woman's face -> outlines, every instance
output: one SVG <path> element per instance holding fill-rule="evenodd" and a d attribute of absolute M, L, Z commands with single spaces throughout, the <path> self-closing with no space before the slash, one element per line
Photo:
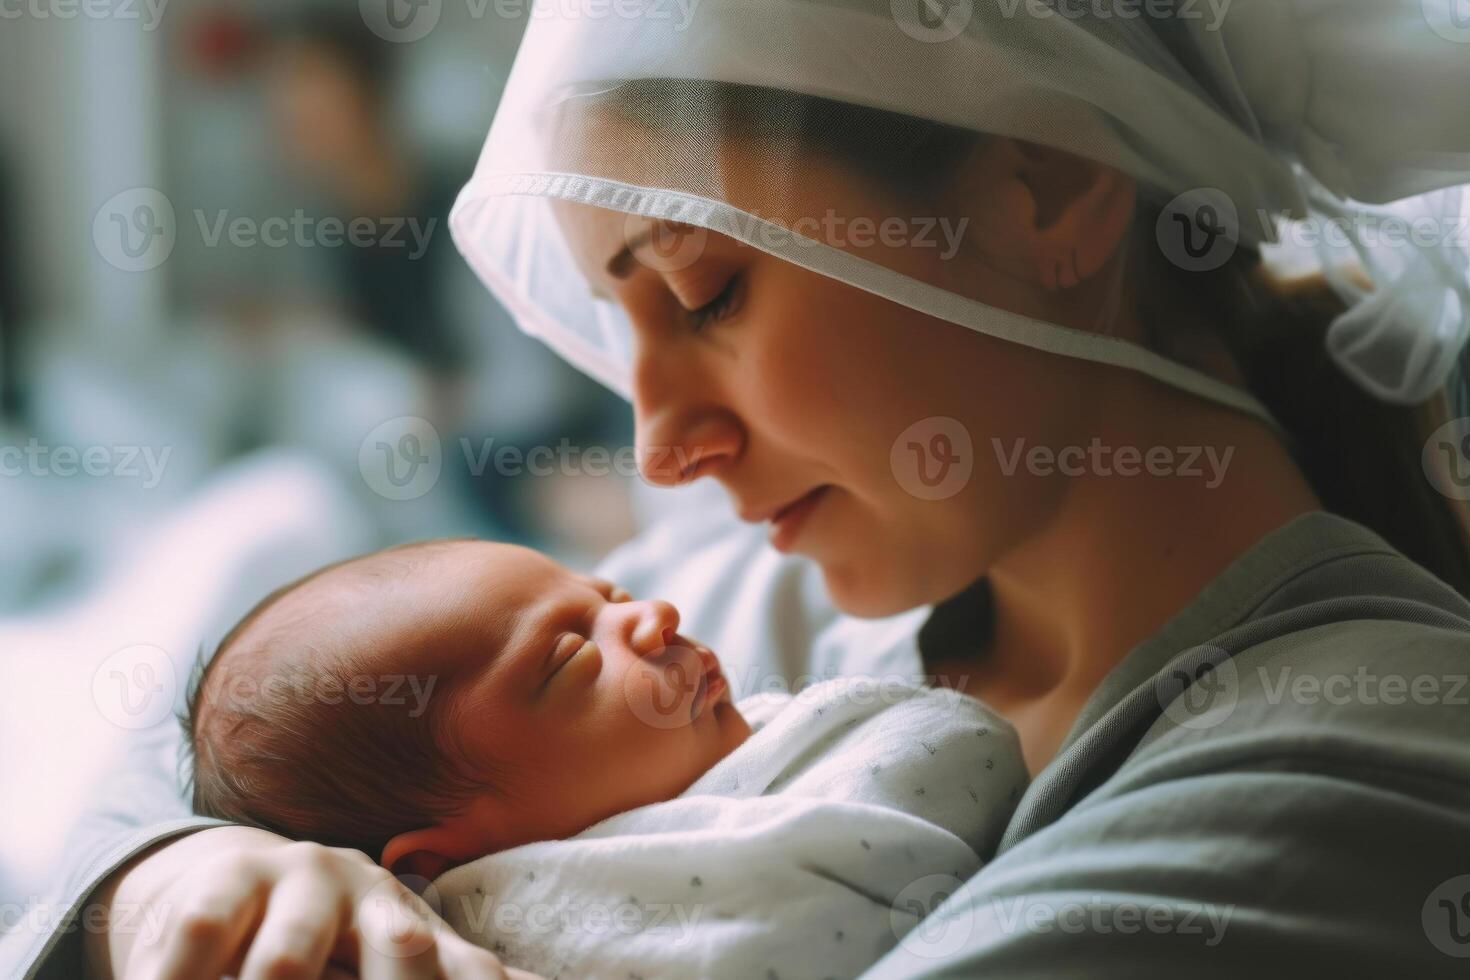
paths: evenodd
<path fill-rule="evenodd" d="M 1053 357 L 933 318 L 772 256 L 726 236 L 696 229 L 677 249 L 670 247 L 679 227 L 664 225 L 663 247 L 639 244 L 649 222 L 589 206 L 557 203 L 558 215 L 593 289 L 623 305 L 634 325 L 635 349 L 631 378 L 640 462 L 645 479 L 668 486 L 707 475 L 721 482 L 742 519 L 770 522 L 773 545 L 818 561 L 835 602 L 853 614 L 878 617 L 944 599 L 972 583 L 1004 552 L 1031 534 L 1057 504 L 1065 484 L 1031 477 L 1013 462 L 1017 446 L 1071 444 L 1073 421 L 1084 415 L 1088 385 L 1081 363 Z M 892 264 L 926 259 L 896 255 Z"/>

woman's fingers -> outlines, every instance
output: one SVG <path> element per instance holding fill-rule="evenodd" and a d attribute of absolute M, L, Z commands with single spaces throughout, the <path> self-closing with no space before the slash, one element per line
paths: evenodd
<path fill-rule="evenodd" d="M 453 980 L 541 980 L 532 975 L 505 967 L 498 958 L 483 948 L 473 945 L 446 928 L 441 934 L 439 946 L 442 975 Z"/>
<path fill-rule="evenodd" d="M 431 977 L 449 980 L 542 980 L 532 974 L 507 969 L 496 956 L 456 934 L 424 899 L 395 878 L 374 867 L 369 875 L 381 877 L 357 904 L 360 973 L 364 980 L 374 980 L 378 977 Z"/>
<path fill-rule="evenodd" d="M 288 977 L 377 980 L 540 980 L 531 975 L 504 968 L 495 957 L 457 937 L 423 900 L 360 852 L 285 841 L 264 833 L 221 827 L 210 840 L 219 842 L 214 859 L 200 860 L 200 846 L 152 854 L 151 877 L 144 881 L 141 865 L 133 870 L 141 900 L 164 915 L 162 936 L 119 936 L 116 922 L 108 940 L 127 950 L 126 978 L 189 980 L 229 973 L 247 980 Z"/>
<path fill-rule="evenodd" d="M 392 876 L 385 874 L 358 899 L 355 910 L 359 949 L 359 973 L 362 980 L 432 980 L 440 975 L 438 934 L 443 927 L 441 921 L 426 903 Z"/>
<path fill-rule="evenodd" d="M 209 863 L 198 870 L 199 889 L 172 908 L 165 904 L 163 911 L 170 926 L 167 936 L 152 945 L 137 945 L 126 975 L 173 980 L 190 980 L 205 976 L 220 976 L 260 920 L 269 883 L 268 870 L 251 855 L 232 855 L 227 859 Z"/>
<path fill-rule="evenodd" d="M 314 980 L 322 976 L 344 920 L 348 905 L 339 883 L 323 868 L 313 865 L 287 875 L 272 891 L 267 903 L 263 922 L 256 932 L 240 974 L 240 980 Z"/>

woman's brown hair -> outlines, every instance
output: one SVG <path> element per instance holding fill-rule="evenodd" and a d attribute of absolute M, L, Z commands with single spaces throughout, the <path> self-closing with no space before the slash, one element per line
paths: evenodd
<path fill-rule="evenodd" d="M 1141 204 L 1132 251 L 1148 289 L 1139 291 L 1140 320 L 1154 332 L 1149 343 L 1167 354 L 1169 343 L 1159 326 L 1177 321 L 1179 309 L 1206 311 L 1213 333 L 1228 351 L 1252 392 L 1265 404 L 1291 438 L 1292 455 L 1327 510 L 1363 524 L 1464 595 L 1470 596 L 1470 511 L 1464 501 L 1442 495 L 1428 478 L 1422 462 L 1425 444 L 1433 432 L 1459 414 L 1453 390 L 1443 391 L 1422 406 L 1407 407 L 1383 403 L 1356 385 L 1331 358 L 1326 345 L 1327 329 L 1346 308 L 1321 273 L 1290 279 L 1273 274 L 1255 249 L 1241 246 L 1221 269 L 1203 273 L 1185 270 L 1165 257 L 1154 234 L 1159 208 Z"/>

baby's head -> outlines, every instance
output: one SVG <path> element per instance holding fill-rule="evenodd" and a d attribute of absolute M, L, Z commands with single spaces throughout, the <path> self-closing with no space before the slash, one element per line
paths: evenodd
<path fill-rule="evenodd" d="M 711 651 L 678 635 L 678 612 L 662 600 L 636 601 L 610 583 L 580 575 L 529 549 L 478 541 L 443 541 L 399 547 L 328 567 L 267 597 L 230 632 L 196 684 L 186 724 L 195 759 L 193 800 L 196 812 L 270 829 L 290 837 L 362 849 L 395 871 L 431 877 L 457 863 L 530 841 L 570 837 L 609 815 L 676 796 L 750 735 Z"/>

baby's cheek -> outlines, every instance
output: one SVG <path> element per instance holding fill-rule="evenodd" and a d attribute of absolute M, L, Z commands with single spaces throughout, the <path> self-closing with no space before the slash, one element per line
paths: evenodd
<path fill-rule="evenodd" d="M 688 726 L 703 673 L 698 656 L 693 650 L 673 647 L 664 653 L 636 661 L 623 673 L 619 684 L 618 699 L 629 723 L 652 733 L 672 731 Z"/>

